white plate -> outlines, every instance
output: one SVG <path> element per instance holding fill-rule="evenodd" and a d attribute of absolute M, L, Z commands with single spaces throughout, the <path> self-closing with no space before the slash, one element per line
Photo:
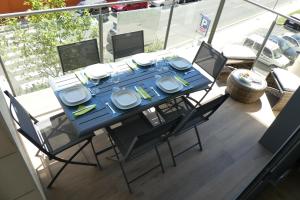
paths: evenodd
<path fill-rule="evenodd" d="M 156 85 L 163 91 L 167 93 L 174 93 L 180 91 L 183 87 L 184 86 L 173 77 L 171 76 L 160 77 L 156 82 Z"/>
<path fill-rule="evenodd" d="M 90 93 L 86 98 L 79 102 L 75 103 L 71 104 L 73 103 L 70 103 L 66 102 L 62 97 L 61 99 L 64 104 L 68 106 L 77 106 L 86 102 L 90 100 L 92 96 L 91 95 Z"/>
<path fill-rule="evenodd" d="M 137 64 L 143 66 L 151 65 L 155 63 L 155 59 L 154 56 L 148 53 L 139 53 L 141 54 L 137 54 L 133 56 L 132 55 L 132 60 Z"/>
<path fill-rule="evenodd" d="M 188 69 L 192 67 L 192 64 L 188 61 L 182 58 L 180 58 L 178 59 L 170 60 L 169 63 L 172 67 L 178 70 L 184 70 Z"/>
<path fill-rule="evenodd" d="M 68 88 L 66 89 L 61 91 L 59 95 L 63 103 L 68 106 L 76 106 L 88 101 L 89 100 L 90 100 L 92 96 L 91 95 L 90 91 L 86 88 L 82 86 L 74 86 L 76 87 Z M 79 94 L 80 98 L 78 97 L 72 97 L 72 95 L 77 95 L 75 94 Z M 77 93 L 76 91 L 81 91 Z M 73 100 L 77 99 L 76 100 L 76 101 Z"/>
<path fill-rule="evenodd" d="M 93 64 L 95 65 L 90 65 L 85 68 L 84 71 L 84 72 L 89 78 L 94 79 L 100 79 L 109 76 L 111 74 L 112 70 L 110 66 L 111 65 L 105 64 Z"/>
<path fill-rule="evenodd" d="M 141 103 L 141 99 L 139 95 L 134 91 L 129 89 L 122 89 L 118 91 L 112 93 L 111 98 L 112 101 L 115 105 L 117 107 L 120 109 L 129 109 L 134 107 L 140 104 Z"/>
<path fill-rule="evenodd" d="M 60 95 L 63 96 L 64 100 L 65 100 L 69 103 L 76 103 L 81 101 L 87 97 L 87 93 L 84 87 L 80 85 L 72 87 L 71 87 L 61 91 Z"/>

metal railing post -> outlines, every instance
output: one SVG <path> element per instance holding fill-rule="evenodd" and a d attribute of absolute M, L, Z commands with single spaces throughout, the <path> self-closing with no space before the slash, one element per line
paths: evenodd
<path fill-rule="evenodd" d="M 225 4 L 225 0 L 220 0 L 219 6 L 214 20 L 212 27 L 207 43 L 210 44 L 211 44 L 215 34 L 220 18 Z"/>
<path fill-rule="evenodd" d="M 256 58 L 254 63 L 255 63 L 257 62 L 259 57 L 263 50 L 268 40 L 268 39 L 272 32 L 276 24 L 277 16 L 274 21 L 272 23 L 263 41 L 263 43 L 262 43 L 260 48 L 258 52 L 257 53 Z"/>
<path fill-rule="evenodd" d="M 99 52 L 100 62 L 103 63 L 104 63 L 104 59 L 103 52 L 104 54 L 103 50 L 104 52 L 103 45 L 103 22 L 102 9 L 100 6 L 99 11 L 99 19 L 98 23 L 99 27 L 98 26 L 99 31 L 98 29 L 99 33 Z"/>
<path fill-rule="evenodd" d="M 172 20 L 173 12 L 175 4 L 175 0 L 173 0 L 172 5 L 170 11 L 168 22 L 167 27 L 165 38 L 164 45 L 164 49 L 168 48 L 167 47 L 168 40 L 169 36 L 170 28 Z"/>

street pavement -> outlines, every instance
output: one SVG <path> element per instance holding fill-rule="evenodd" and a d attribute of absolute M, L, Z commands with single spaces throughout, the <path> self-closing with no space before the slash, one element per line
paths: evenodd
<path fill-rule="evenodd" d="M 190 43 L 203 37 L 199 32 L 197 32 L 200 22 L 200 14 L 206 15 L 208 17 L 213 20 L 218 8 L 220 0 L 204 0 L 185 4 L 180 4 L 175 7 L 174 10 L 168 41 L 168 48 L 182 45 L 186 43 Z M 267 12 L 264 10 L 241 0 L 226 0 L 226 1 L 217 30 L 229 29 L 236 24 L 240 24 L 257 16 Z M 162 42 L 164 41 L 170 12 L 170 7 L 162 7 L 158 29 L 156 31 L 156 39 Z M 106 39 L 109 31 L 113 26 L 113 22 L 117 21 L 117 17 L 110 15 L 108 21 L 104 23 L 104 46 L 107 45 Z M 276 0 L 257 0 L 257 2 L 267 7 L 272 8 L 276 5 Z M 298 0 L 278 0 L 276 8 L 278 8 L 289 5 L 290 5 Z M 145 20 L 152 20 L 150 19 L 141 19 L 141 23 Z M 249 28 L 242 28 L 249 32 Z M 110 53 L 106 52 L 108 57 Z M 127 24 L 131 24 L 129 20 Z M 152 7 L 147 9 L 153 9 Z"/>

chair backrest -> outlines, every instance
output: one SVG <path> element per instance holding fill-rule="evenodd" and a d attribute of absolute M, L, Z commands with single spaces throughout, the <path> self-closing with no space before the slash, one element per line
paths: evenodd
<path fill-rule="evenodd" d="M 144 51 L 144 36 L 143 31 L 135 31 L 137 32 L 132 32 L 123 34 L 115 35 L 112 36 L 112 40 L 113 54 L 114 60 L 124 57 L 132 55 L 139 53 L 143 53 Z"/>
<path fill-rule="evenodd" d="M 182 117 L 183 118 L 180 122 L 176 127 L 172 133 L 169 134 L 174 135 L 182 133 L 185 129 L 186 130 L 190 129 L 197 125 L 209 120 L 210 116 L 224 103 L 229 96 L 229 94 L 225 94 L 225 95 L 220 96 L 205 104 L 195 108 L 187 115 Z"/>
<path fill-rule="evenodd" d="M 43 149 L 43 144 L 41 138 L 37 132 L 32 121 L 32 117 L 30 115 L 16 99 L 15 97 L 11 95 L 8 91 L 4 91 L 4 92 L 10 99 L 10 113 L 15 122 L 19 125 L 19 127 L 18 131 L 27 139 L 32 143 L 45 154 L 47 155 L 51 154 L 44 148 Z"/>
<path fill-rule="evenodd" d="M 57 46 L 57 48 L 60 60 L 63 73 L 77 69 L 88 66 L 89 65 L 100 63 L 99 52 L 98 50 L 97 39 L 90 39 L 92 40 L 88 40 L 70 44 L 59 46 Z"/>
<path fill-rule="evenodd" d="M 157 126 L 150 130 L 136 137 L 131 144 L 131 146 L 124 157 L 126 160 L 133 152 L 134 154 L 134 150 L 142 146 L 144 147 L 138 150 L 142 151 L 150 147 L 150 148 L 154 147 L 152 146 L 159 143 L 162 141 L 162 136 L 168 133 L 168 132 L 172 132 L 173 130 L 181 119 L 182 118 L 177 118 L 179 119 L 175 119 L 167 123 L 162 123 L 161 125 Z"/>
<path fill-rule="evenodd" d="M 208 73 L 211 76 L 215 79 L 216 79 L 225 65 L 227 61 L 227 59 L 224 55 L 213 48 L 208 44 L 204 42 L 202 42 L 200 47 L 193 61 L 193 63 L 195 63 Z"/>

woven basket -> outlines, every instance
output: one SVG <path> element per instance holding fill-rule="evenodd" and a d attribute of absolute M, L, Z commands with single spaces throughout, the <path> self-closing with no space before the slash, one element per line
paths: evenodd
<path fill-rule="evenodd" d="M 282 109 L 287 103 L 293 94 L 294 92 L 287 91 L 283 90 L 276 79 L 275 74 L 274 76 L 273 72 L 270 72 L 266 78 L 266 79 L 268 86 L 267 91 L 277 97 L 278 97 L 278 101 L 276 103 L 272 108 L 272 110 L 277 111 L 281 111 Z"/>
<path fill-rule="evenodd" d="M 239 80 L 233 76 L 233 73 L 231 73 L 228 78 L 227 81 L 227 91 L 233 99 L 234 99 L 240 102 L 248 104 L 256 102 L 264 93 L 265 91 L 265 87 L 258 88 L 252 87 L 251 86 L 251 85 L 246 86 Z"/>

